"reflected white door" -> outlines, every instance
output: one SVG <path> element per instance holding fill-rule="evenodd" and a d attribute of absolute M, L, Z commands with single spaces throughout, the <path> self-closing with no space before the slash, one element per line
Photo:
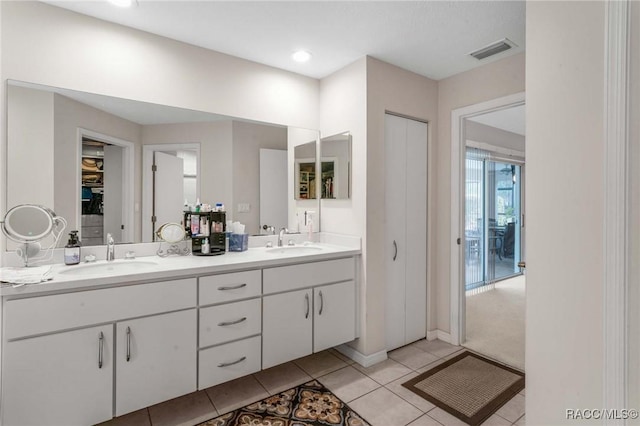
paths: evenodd
<path fill-rule="evenodd" d="M 104 145 L 104 187 L 103 204 L 104 224 L 103 235 L 106 241 L 107 234 L 111 234 L 116 243 L 123 243 L 124 219 L 125 215 L 123 203 L 124 148 L 114 145 Z"/>
<path fill-rule="evenodd" d="M 165 223 L 170 222 L 181 223 L 184 203 L 184 170 L 183 159 L 178 157 L 160 152 L 154 152 L 154 161 L 155 169 L 153 182 L 154 188 L 154 215 L 156 219 L 152 229 L 155 230 L 159 226 Z"/>
<path fill-rule="evenodd" d="M 287 150 L 260 149 L 260 233 L 267 233 L 263 228 L 264 225 L 273 226 L 276 231 L 288 225 L 288 214 L 287 191 L 288 186 L 287 173 Z"/>

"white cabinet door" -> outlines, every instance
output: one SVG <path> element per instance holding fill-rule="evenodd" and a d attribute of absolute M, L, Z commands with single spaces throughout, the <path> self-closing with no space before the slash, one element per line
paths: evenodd
<path fill-rule="evenodd" d="M 387 351 L 426 337 L 426 283 L 427 199 L 427 124 L 417 121 L 386 114 L 385 119 L 385 193 L 386 199 L 385 212 L 386 225 L 385 233 L 386 333 Z"/>
<path fill-rule="evenodd" d="M 117 416 L 173 398 L 196 390 L 197 320 L 195 309 L 120 322 L 116 326 L 117 339 L 116 356 L 116 412 Z"/>
<path fill-rule="evenodd" d="M 355 322 L 356 318 L 355 303 L 355 285 L 354 281 L 340 283 L 314 288 L 314 352 L 318 352 L 350 341 L 355 338 Z"/>
<path fill-rule="evenodd" d="M 307 289 L 263 297 L 263 347 L 262 368 L 265 369 L 295 359 L 308 355 L 312 353 L 312 332 L 313 308 L 312 291 Z"/>
<path fill-rule="evenodd" d="M 105 325 L 21 340 L 6 343 L 4 348 L 2 401 L 3 425 L 34 425 L 39 424 L 62 425 L 84 425 L 95 424 L 112 418 L 113 402 L 113 325 Z"/>

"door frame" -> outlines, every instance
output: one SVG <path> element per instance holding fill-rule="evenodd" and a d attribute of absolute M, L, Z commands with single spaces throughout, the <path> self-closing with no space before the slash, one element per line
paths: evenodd
<path fill-rule="evenodd" d="M 157 151 L 163 152 L 168 151 L 193 150 L 196 151 L 196 195 L 199 199 L 201 195 L 201 160 L 200 143 L 178 143 L 174 144 L 146 144 L 142 146 L 143 155 L 142 162 L 142 214 L 141 218 L 142 226 L 141 242 L 151 242 L 154 240 L 149 241 L 149 235 L 152 235 L 151 220 L 145 220 L 145 218 L 151 218 L 152 206 L 153 180 L 151 167 L 153 164 L 153 154 Z"/>
<path fill-rule="evenodd" d="M 466 304 L 464 286 L 464 250 L 465 245 L 464 232 L 464 213 L 463 209 L 465 193 L 464 188 L 465 152 L 466 140 L 464 128 L 465 119 L 486 113 L 505 109 L 525 104 L 525 91 L 453 110 L 451 116 L 451 231 L 450 296 L 450 321 L 451 343 L 458 346 L 465 340 Z"/>
<path fill-rule="evenodd" d="M 83 128 L 78 127 L 77 132 L 77 153 L 76 164 L 80 165 L 82 161 L 82 143 L 83 137 L 85 137 L 113 145 L 123 147 L 123 190 L 122 215 L 125 228 L 122 235 L 123 242 L 135 242 L 134 217 L 134 144 L 135 143 Z M 78 167 L 77 175 L 76 196 L 76 210 L 79 223 L 78 224 L 79 228 L 82 215 L 82 203 L 81 199 L 82 187 L 82 172 L 81 167 Z"/>

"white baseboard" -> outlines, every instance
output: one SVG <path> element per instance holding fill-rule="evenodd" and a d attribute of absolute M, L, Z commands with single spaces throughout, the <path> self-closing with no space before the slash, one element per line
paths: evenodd
<path fill-rule="evenodd" d="M 365 355 L 351 347 L 346 345 L 341 345 L 334 348 L 342 354 L 353 360 L 364 367 L 368 367 L 383 361 L 387 359 L 387 353 L 385 350 L 374 353 L 375 354 Z"/>
<path fill-rule="evenodd" d="M 452 338 L 450 333 L 445 332 L 441 330 L 433 330 L 427 332 L 427 336 L 426 337 L 429 341 L 437 339 L 447 343 L 451 343 L 452 342 Z"/>

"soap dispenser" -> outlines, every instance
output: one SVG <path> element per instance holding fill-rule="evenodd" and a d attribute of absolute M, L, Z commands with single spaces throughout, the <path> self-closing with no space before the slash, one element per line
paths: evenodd
<path fill-rule="evenodd" d="M 65 247 L 64 252 L 64 260 L 66 265 L 74 265 L 80 263 L 80 243 L 77 234 L 78 230 L 69 232 L 69 238 L 68 243 Z"/>

